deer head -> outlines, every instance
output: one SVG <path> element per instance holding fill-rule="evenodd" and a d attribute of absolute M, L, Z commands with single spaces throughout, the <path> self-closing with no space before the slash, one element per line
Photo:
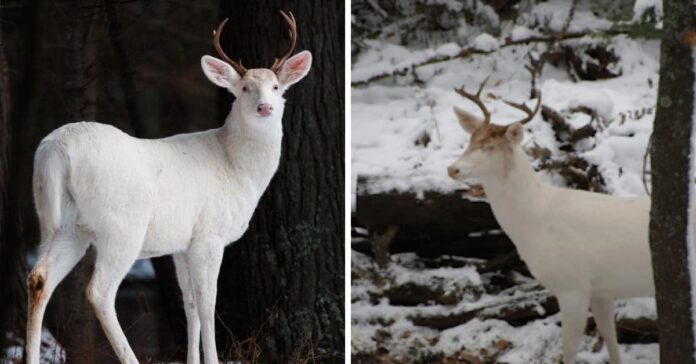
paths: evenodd
<path fill-rule="evenodd" d="M 265 121 L 271 119 L 280 119 L 283 113 L 285 99 L 283 98 L 283 94 L 290 86 L 299 81 L 307 74 L 311 66 L 312 57 L 310 52 L 304 51 L 290 57 L 295 47 L 297 39 L 296 23 L 292 13 L 287 14 L 281 11 L 282 16 L 289 27 L 290 45 L 281 58 L 277 58 L 270 68 L 247 69 L 241 62 L 234 61 L 226 55 L 220 44 L 220 34 L 228 19 L 223 20 L 213 32 L 213 42 L 218 53 L 225 61 L 206 55 L 201 58 L 202 69 L 210 81 L 234 94 L 236 98 L 234 103 L 245 120 Z"/>
<path fill-rule="evenodd" d="M 524 118 L 507 126 L 496 125 L 490 123 L 490 113 L 481 99 L 480 95 L 487 81 L 486 78 L 481 84 L 476 94 L 471 94 L 460 88 L 454 90 L 459 94 L 475 103 L 482 111 L 484 118 L 482 119 L 455 106 L 454 111 L 462 128 L 471 135 L 469 145 L 461 157 L 448 167 L 448 175 L 455 180 L 463 180 L 469 178 L 481 178 L 501 176 L 505 176 L 506 172 L 511 167 L 513 150 L 521 143 L 523 136 L 523 124 L 530 122 L 541 107 L 541 97 L 538 98 L 536 107 L 533 111 L 525 105 L 503 100 L 507 104 L 523 111 L 528 115 Z"/>

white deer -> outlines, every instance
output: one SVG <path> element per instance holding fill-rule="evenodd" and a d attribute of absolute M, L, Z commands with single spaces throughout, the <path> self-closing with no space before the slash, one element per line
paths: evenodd
<path fill-rule="evenodd" d="M 484 114 L 484 120 L 456 107 L 454 111 L 462 128 L 471 135 L 469 145 L 461 157 L 448 167 L 448 175 L 457 181 L 473 177 L 478 178 L 484 186 L 493 213 L 536 279 L 549 289 L 559 299 L 562 327 L 563 363 L 574 364 L 579 344 L 583 335 L 589 306 L 607 346 L 611 364 L 621 363 L 615 328 L 613 305 L 616 298 L 654 296 L 654 289 L 648 231 L 650 202 L 648 198 L 620 198 L 602 194 L 556 187 L 543 183 L 537 176 L 520 144 L 523 138 L 523 124 L 531 120 L 539 109 L 540 98 L 534 111 L 523 104 L 507 103 L 526 112 L 528 116 L 521 121 L 505 126 L 490 124 L 490 114 L 480 97 L 485 81 L 476 94 L 471 94 L 462 89 L 456 89 L 458 93 L 477 104 Z"/>
<path fill-rule="evenodd" d="M 308 73 L 312 58 L 307 50 L 290 57 L 296 44 L 297 33 L 294 16 L 280 12 L 290 28 L 291 44 L 287 52 L 268 69 L 248 69 L 226 56 L 218 42 L 225 19 L 214 33 L 215 48 L 227 62 L 208 56 L 202 56 L 201 63 L 204 73 L 214 84 L 225 88 L 237 97 L 222 128 L 154 140 L 136 139 L 111 126 L 90 122 L 68 124 L 53 131 L 39 145 L 35 157 L 33 186 L 41 233 L 40 256 L 28 279 L 29 307 L 27 330 L 27 364 L 39 364 L 40 333 L 45 308 L 55 288 L 92 245 L 96 252 L 95 270 L 85 292 L 117 356 L 122 363 L 139 363 L 116 318 L 115 299 L 118 286 L 136 259 L 173 254 L 187 319 L 188 343 L 187 363 L 199 363 L 201 332 L 205 364 L 218 363 L 214 324 L 217 279 L 225 245 L 239 239 L 245 231 L 260 198 L 277 169 L 280 160 L 284 102 L 283 93 Z"/>

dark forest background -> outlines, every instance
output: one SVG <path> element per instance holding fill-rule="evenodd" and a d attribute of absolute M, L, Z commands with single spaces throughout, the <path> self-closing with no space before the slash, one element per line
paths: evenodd
<path fill-rule="evenodd" d="M 307 78 L 286 93 L 283 151 L 279 170 L 265 194 L 244 237 L 226 249 L 220 276 L 217 306 L 217 344 L 222 359 L 271 362 L 343 361 L 344 333 L 344 184 L 344 1 L 181 1 L 110 0 L 72 1 L 0 1 L 0 346 L 23 344 L 25 320 L 27 259 L 38 244 L 39 236 L 31 192 L 33 154 L 40 140 L 55 128 L 73 121 L 94 120 L 113 125 L 140 138 L 156 138 L 222 126 L 234 96 L 208 82 L 200 68 L 200 56 L 214 53 L 211 30 L 225 17 L 230 17 L 221 41 L 231 58 L 241 58 L 248 68 L 267 67 L 288 47 L 287 30 L 278 10 L 292 10 L 297 20 L 299 37 L 296 52 L 307 48 L 313 55 L 313 66 Z M 127 279 L 121 286 L 117 300 L 119 320 L 140 361 L 185 360 L 186 322 L 171 257 L 152 258 L 155 279 Z M 68 363 L 117 362 L 82 292 L 91 270 L 89 254 L 57 290 L 50 303 L 44 324 L 66 349 Z"/>

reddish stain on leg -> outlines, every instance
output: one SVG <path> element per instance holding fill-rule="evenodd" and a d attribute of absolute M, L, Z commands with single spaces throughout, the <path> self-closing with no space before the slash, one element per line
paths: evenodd
<path fill-rule="evenodd" d="M 45 279 L 40 272 L 33 272 L 28 279 L 28 285 L 31 305 L 33 310 L 34 304 L 43 296 Z"/>

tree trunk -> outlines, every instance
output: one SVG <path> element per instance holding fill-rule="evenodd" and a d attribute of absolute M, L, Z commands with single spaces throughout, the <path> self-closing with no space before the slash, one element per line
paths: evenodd
<path fill-rule="evenodd" d="M 64 86 L 63 109 L 59 111 L 64 117 L 65 122 L 84 120 L 94 120 L 96 112 L 96 90 L 95 86 L 93 41 L 90 36 L 96 13 L 93 9 L 94 1 L 77 0 L 64 3 L 59 6 L 52 4 L 45 4 L 46 9 L 40 17 L 45 17 L 46 28 L 41 31 L 45 41 L 53 42 L 60 47 L 49 55 L 59 57 L 52 62 L 58 62 L 62 72 L 55 75 L 56 82 Z M 65 347 L 67 363 L 98 363 L 95 333 L 97 322 L 94 313 L 84 294 L 92 273 L 94 264 L 94 253 L 91 248 L 84 257 L 59 286 L 53 296 L 56 302 L 56 326 L 55 337 Z M 60 32 L 54 31 L 61 28 Z"/>
<path fill-rule="evenodd" d="M 226 250 L 219 283 L 218 306 L 222 322 L 217 324 L 218 331 L 225 340 L 218 340 L 220 349 L 229 348 L 230 336 L 224 330 L 229 327 L 239 341 L 254 336 L 260 346 L 264 362 L 291 362 L 298 359 L 320 356 L 327 360 L 343 357 L 344 339 L 344 119 L 344 1 L 318 1 L 297 2 L 251 1 L 224 2 L 220 18 L 231 18 L 222 37 L 222 45 L 233 59 L 241 58 L 245 66 L 251 68 L 268 67 L 288 46 L 287 28 L 278 10 L 291 10 L 297 19 L 298 45 L 295 52 L 306 49 L 313 53 L 313 65 L 307 77 L 288 91 L 283 124 L 284 136 L 279 170 L 261 200 L 245 236 Z M 225 92 L 219 104 L 221 118 L 229 112 L 230 99 Z"/>
<path fill-rule="evenodd" d="M 693 187 L 691 149 L 694 108 L 694 71 L 693 48 L 696 44 L 688 42 L 689 30 L 693 36 L 696 22 L 696 5 L 691 1 L 664 0 L 664 28 L 661 48 L 660 75 L 657 108 L 653 134 L 653 147 L 651 158 L 653 190 L 650 217 L 650 238 L 659 322 L 660 356 L 662 363 L 694 363 L 694 320 L 692 314 L 692 283 L 690 279 L 690 267 L 695 270 L 694 260 L 689 258 L 689 252 L 694 250 L 691 227 L 693 219 L 689 212 L 690 197 Z"/>
<path fill-rule="evenodd" d="M 24 254 L 24 245 L 20 235 L 19 221 L 16 206 L 16 195 L 11 193 L 14 181 L 11 177 L 12 165 L 10 157 L 12 146 L 12 136 L 11 108 L 13 97 L 10 79 L 9 64 L 6 54 L 6 44 L 2 27 L 5 22 L 0 22 L 0 277 L 6 277 L 0 280 L 0 307 L 0 348 L 5 348 L 7 343 L 6 333 L 13 333 L 19 337 L 23 337 L 23 328 L 26 318 L 25 312 L 26 294 L 24 286 L 25 267 Z M 0 19 L 2 19 L 2 8 L 3 4 L 0 0 Z"/>

